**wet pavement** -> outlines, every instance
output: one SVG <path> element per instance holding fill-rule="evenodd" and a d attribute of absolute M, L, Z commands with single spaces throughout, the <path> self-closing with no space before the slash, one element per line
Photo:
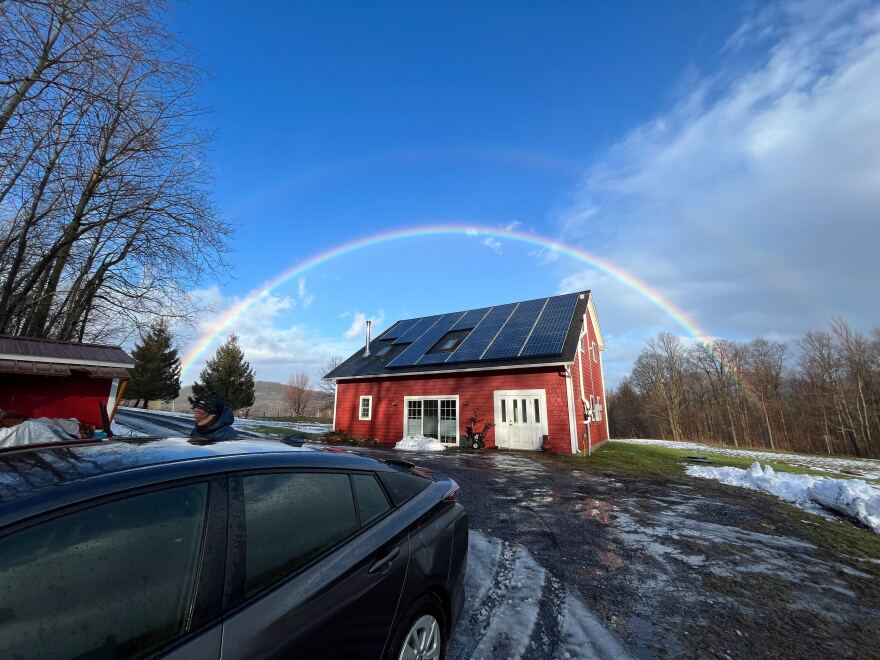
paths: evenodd
<path fill-rule="evenodd" d="M 471 527 L 489 544 L 498 543 L 499 554 L 525 552 L 542 572 L 540 587 L 526 592 L 536 605 L 526 611 L 534 620 L 526 639 L 511 637 L 508 647 L 488 647 L 470 633 L 515 619 L 485 593 L 494 589 L 493 579 L 470 581 L 469 614 L 458 628 L 464 642 L 453 644 L 450 657 L 597 657 L 603 627 L 635 658 L 696 657 L 880 657 L 880 588 L 876 582 L 880 557 L 831 552 L 804 531 L 815 518 L 760 494 L 689 477 L 649 477 L 614 471 L 596 473 L 546 455 L 495 451 L 470 452 L 453 450 L 440 453 L 408 453 L 405 458 L 452 476 L 461 484 L 460 500 L 469 512 Z M 565 636 L 569 620 L 584 620 L 593 615 L 600 626 L 598 633 L 580 646 Z M 583 610 L 567 617 L 561 610 L 572 603 Z M 475 569 L 478 576 L 490 572 L 486 567 Z M 371 450 L 378 454 L 402 454 L 384 450 Z"/>

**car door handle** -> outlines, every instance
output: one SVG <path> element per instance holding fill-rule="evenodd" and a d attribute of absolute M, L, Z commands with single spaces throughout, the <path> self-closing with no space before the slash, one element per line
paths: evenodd
<path fill-rule="evenodd" d="M 395 547 L 384 556 L 373 563 L 367 573 L 373 574 L 381 571 L 388 567 L 400 554 L 400 547 Z"/>

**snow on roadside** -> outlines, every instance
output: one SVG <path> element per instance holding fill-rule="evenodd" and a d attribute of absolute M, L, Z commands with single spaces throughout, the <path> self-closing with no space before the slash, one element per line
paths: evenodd
<path fill-rule="evenodd" d="M 756 449 L 744 449 L 692 442 L 654 439 L 612 439 L 613 442 L 641 445 L 653 445 L 675 449 L 747 458 L 759 461 L 777 461 L 811 469 L 817 471 L 839 473 L 845 470 L 855 473 L 870 480 L 880 480 L 880 460 L 815 455 L 797 454 Z"/>
<path fill-rule="evenodd" d="M 778 473 L 768 465 L 762 467 L 756 460 L 749 469 L 689 465 L 684 469 L 691 476 L 714 479 L 726 484 L 766 492 L 807 510 L 820 513 L 825 509 L 841 513 L 860 522 L 880 535 L 880 489 L 861 480 L 811 476 L 802 474 Z"/>
<path fill-rule="evenodd" d="M 129 427 L 119 421 L 120 420 L 115 419 L 111 423 L 111 430 L 115 437 L 144 437 L 145 434 L 139 431 Z"/>
<path fill-rule="evenodd" d="M 402 440 L 395 444 L 395 449 L 407 451 L 444 451 L 446 448 L 438 439 L 421 436 L 405 436 Z"/>
<path fill-rule="evenodd" d="M 249 430 L 253 427 L 261 426 L 275 428 L 290 429 L 291 431 L 314 434 L 322 434 L 332 431 L 332 424 L 312 422 L 291 422 L 255 419 L 236 417 L 233 426 L 240 429 Z M 192 422 L 192 412 L 178 412 L 126 407 L 120 405 L 120 410 L 130 410 L 137 413 L 147 413 L 151 415 L 163 416 L 181 419 Z"/>

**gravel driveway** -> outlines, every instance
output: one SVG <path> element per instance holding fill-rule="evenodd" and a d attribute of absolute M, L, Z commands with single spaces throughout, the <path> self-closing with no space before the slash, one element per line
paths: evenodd
<path fill-rule="evenodd" d="M 634 657 L 880 657 L 880 557 L 872 538 L 848 552 L 819 535 L 830 524 L 832 534 L 871 535 L 844 522 L 825 522 L 764 495 L 692 478 L 648 477 L 607 470 L 601 474 L 548 455 L 495 451 L 404 454 L 374 449 L 375 454 L 403 457 L 449 475 L 461 483 L 461 502 L 468 510 L 472 529 L 479 532 L 476 557 L 486 555 L 485 543 L 496 543 L 510 558 L 522 551 L 545 573 L 540 587 L 521 597 L 535 599 L 532 628 L 526 630 L 526 641 L 505 638 L 481 640 L 489 621 L 519 621 L 483 592 L 495 587 L 482 558 L 471 579 L 470 604 L 450 653 L 451 657 L 602 657 L 603 627 Z M 581 620 L 594 616 L 598 629 L 586 625 L 583 645 L 573 644 L 564 609 L 573 603 L 587 612 L 572 617 Z M 523 635 L 522 624 L 508 626 Z"/>

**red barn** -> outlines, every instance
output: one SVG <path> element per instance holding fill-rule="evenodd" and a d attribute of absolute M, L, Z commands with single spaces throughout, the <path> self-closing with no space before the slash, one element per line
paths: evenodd
<path fill-rule="evenodd" d="M 132 358 L 120 347 L 49 340 L 24 337 L 0 336 L 0 410 L 13 410 L 31 417 L 74 418 L 100 428 L 102 424 L 100 405 L 104 403 L 111 420 L 129 377 L 128 369 L 134 366 Z"/>
<path fill-rule="evenodd" d="M 486 437 L 486 446 L 532 450 L 542 449 L 563 453 L 585 453 L 608 438 L 602 358 L 605 347 L 590 291 L 399 321 L 371 341 L 368 332 L 365 346 L 325 376 L 337 382 L 333 429 L 384 443 L 396 443 L 405 436 L 428 436 L 450 445 L 458 445 L 473 417 L 494 424 Z"/>

